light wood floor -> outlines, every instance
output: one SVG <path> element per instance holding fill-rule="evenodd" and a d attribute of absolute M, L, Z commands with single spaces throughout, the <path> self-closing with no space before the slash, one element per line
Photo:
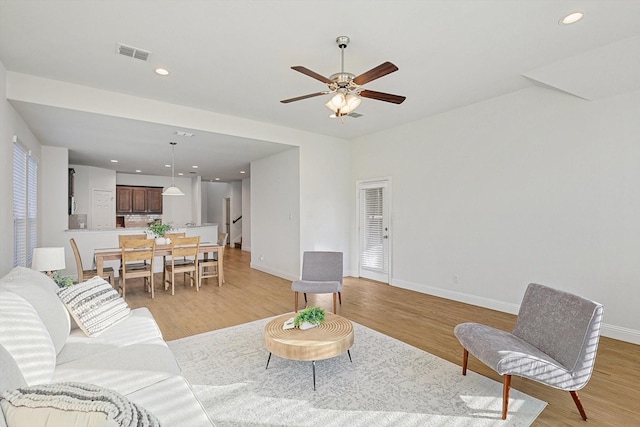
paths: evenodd
<path fill-rule="evenodd" d="M 224 255 L 226 284 L 218 288 L 216 279 L 208 279 L 198 294 L 193 287 L 176 286 L 175 296 L 161 290 L 161 276 L 156 274 L 155 299 L 142 290 L 142 284 L 127 283 L 127 301 L 131 307 L 148 306 L 158 323 L 166 341 L 227 327 L 293 311 L 293 295 L 289 281 L 249 268 L 250 254 L 239 249 L 228 249 Z M 482 323 L 510 331 L 515 323 L 515 316 L 427 295 L 363 279 L 345 278 L 342 305 L 338 307 L 338 314 L 450 361 L 461 365 L 462 349 L 453 334 L 454 326 L 467 320 Z M 512 387 L 549 403 L 533 426 L 640 426 L 640 346 L 601 337 L 594 374 L 585 388 L 579 393 L 589 419 L 586 424 L 581 418 L 568 392 L 553 389 L 525 379 L 513 377 Z M 501 382 L 501 377 L 470 356 L 469 369 Z M 332 311 L 331 295 L 309 295 L 309 303 Z"/>

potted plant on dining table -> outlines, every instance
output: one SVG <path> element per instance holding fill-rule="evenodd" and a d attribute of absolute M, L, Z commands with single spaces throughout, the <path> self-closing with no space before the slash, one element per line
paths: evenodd
<path fill-rule="evenodd" d="M 157 222 L 152 222 L 148 224 L 148 229 L 151 234 L 153 234 L 156 239 L 156 244 L 161 245 L 171 243 L 165 238 L 165 234 L 172 229 L 172 224 L 165 224 L 155 221 Z"/>

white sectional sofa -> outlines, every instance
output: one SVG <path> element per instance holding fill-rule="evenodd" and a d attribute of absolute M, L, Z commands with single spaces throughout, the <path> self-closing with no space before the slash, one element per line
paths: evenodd
<path fill-rule="evenodd" d="M 80 328 L 72 327 L 73 321 L 66 307 L 59 297 L 57 285 L 46 275 L 33 270 L 17 267 L 0 279 L 0 392 L 38 385 L 74 382 L 88 383 L 115 391 L 154 415 L 162 426 L 213 426 L 212 422 L 186 380 L 180 374 L 180 369 L 173 354 L 163 339 L 161 332 L 148 309 L 144 308 L 133 309 L 122 318 L 94 337 L 89 337 Z M 7 427 L 7 420 L 3 412 L 0 416 L 0 427 Z"/>

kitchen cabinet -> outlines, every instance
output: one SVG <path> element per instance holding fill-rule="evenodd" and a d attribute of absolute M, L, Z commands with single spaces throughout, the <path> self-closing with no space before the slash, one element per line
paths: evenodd
<path fill-rule="evenodd" d="M 117 213 L 142 214 L 151 213 L 162 214 L 162 188 L 158 187 L 144 187 L 122 186 L 116 186 L 116 209 Z"/>
<path fill-rule="evenodd" d="M 146 213 L 147 209 L 146 197 L 147 193 L 146 188 L 142 187 L 132 187 L 132 213 Z"/>
<path fill-rule="evenodd" d="M 116 186 L 116 211 L 119 213 L 132 213 L 132 187 Z"/>
<path fill-rule="evenodd" d="M 147 188 L 146 195 L 146 207 L 148 213 L 155 213 L 162 214 L 162 205 L 163 199 L 162 194 L 163 188 Z"/>

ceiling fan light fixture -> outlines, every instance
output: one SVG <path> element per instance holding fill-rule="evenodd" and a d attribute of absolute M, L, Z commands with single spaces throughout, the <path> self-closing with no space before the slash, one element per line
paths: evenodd
<path fill-rule="evenodd" d="M 329 101 L 324 105 L 335 113 L 337 113 L 339 109 L 339 108 L 334 105 L 330 99 Z"/>
<path fill-rule="evenodd" d="M 346 104 L 346 99 L 345 95 L 341 92 L 338 92 L 332 97 L 330 102 L 338 109 L 339 109 L 343 108 Z"/>
<path fill-rule="evenodd" d="M 352 94 L 348 94 L 346 97 L 346 104 L 347 104 L 345 108 L 346 110 L 348 107 L 348 112 L 351 112 L 358 108 L 361 102 L 361 98 L 357 96 Z"/>

